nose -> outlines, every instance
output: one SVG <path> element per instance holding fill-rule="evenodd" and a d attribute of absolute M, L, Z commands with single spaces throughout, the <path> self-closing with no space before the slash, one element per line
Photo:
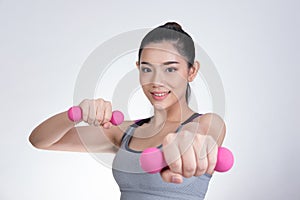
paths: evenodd
<path fill-rule="evenodd" d="M 164 81 L 164 78 L 162 74 L 158 69 L 157 72 L 156 70 L 154 74 L 153 72 L 153 75 L 151 79 L 151 82 L 155 85 L 163 85 Z"/>

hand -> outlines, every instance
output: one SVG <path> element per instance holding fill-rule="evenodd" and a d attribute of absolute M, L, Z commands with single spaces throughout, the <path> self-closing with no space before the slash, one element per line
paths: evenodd
<path fill-rule="evenodd" d="M 163 151 L 165 159 L 169 167 L 161 171 L 161 176 L 163 180 L 167 182 L 178 183 L 182 183 L 183 179 L 182 177 L 189 178 L 193 176 L 200 176 L 206 173 L 213 174 L 215 166 L 216 166 L 218 150 L 218 146 L 216 142 L 211 135 L 207 135 L 204 131 L 205 129 L 198 124 L 200 123 L 191 123 L 186 125 L 185 129 L 177 133 L 171 133 L 167 135 L 164 139 L 163 144 Z"/>
<path fill-rule="evenodd" d="M 112 107 L 111 102 L 103 100 L 104 99 L 98 98 L 100 99 L 91 99 L 93 100 L 86 99 L 82 101 L 79 105 L 81 107 L 82 111 L 82 120 L 90 125 L 99 126 L 101 125 L 105 128 L 110 128 L 112 125 L 110 121 L 110 120 L 112 116 Z"/>

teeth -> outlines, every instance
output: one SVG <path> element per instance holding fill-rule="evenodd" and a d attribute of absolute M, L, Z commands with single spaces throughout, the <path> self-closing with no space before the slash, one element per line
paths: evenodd
<path fill-rule="evenodd" d="M 158 96 L 160 96 L 158 97 L 164 96 L 168 93 L 157 93 L 153 95 Z"/>

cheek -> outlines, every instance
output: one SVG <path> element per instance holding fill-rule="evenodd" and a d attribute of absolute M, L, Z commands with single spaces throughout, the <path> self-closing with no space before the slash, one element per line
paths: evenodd
<path fill-rule="evenodd" d="M 145 75 L 141 75 L 140 73 L 139 78 L 139 80 L 142 87 L 148 87 L 146 85 L 150 83 L 151 83 L 151 77 L 148 75 L 149 76 Z"/>
<path fill-rule="evenodd" d="M 146 87 L 150 84 L 153 83 L 154 79 L 155 79 L 154 74 L 153 72 L 147 73 L 139 72 L 139 79 L 141 86 Z"/>
<path fill-rule="evenodd" d="M 173 94 L 177 100 L 180 99 L 184 97 L 186 93 L 187 83 L 188 83 L 187 78 L 185 75 L 186 74 L 179 74 L 178 72 L 178 74 L 170 79 L 169 85 L 171 89 L 173 92 Z"/>
<path fill-rule="evenodd" d="M 166 79 L 166 80 L 170 86 L 174 89 L 178 89 L 179 90 L 184 89 L 187 83 L 187 77 L 186 79 L 185 75 L 178 73 L 177 73 L 170 76 Z"/>

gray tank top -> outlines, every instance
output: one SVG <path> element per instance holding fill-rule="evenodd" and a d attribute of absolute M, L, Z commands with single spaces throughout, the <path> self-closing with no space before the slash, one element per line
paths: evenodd
<path fill-rule="evenodd" d="M 136 151 L 129 148 L 129 143 L 136 128 L 144 123 L 148 123 L 151 118 L 147 118 L 135 123 L 128 127 L 122 139 L 121 146 L 116 154 L 115 158 L 114 158 L 112 171 L 115 179 L 120 188 L 121 194 L 121 200 L 167 200 L 171 199 L 190 200 L 203 200 L 207 191 L 210 179 L 213 176 L 207 173 L 201 176 L 188 178 L 183 178 L 183 183 L 179 184 L 167 183 L 163 181 L 159 173 L 155 174 L 149 174 L 144 172 L 141 168 L 139 163 L 140 151 Z M 187 123 L 191 122 L 195 118 L 202 114 L 194 113 L 193 115 L 179 126 L 176 131 L 177 132 Z M 158 148 L 162 148 L 161 144 Z"/>

